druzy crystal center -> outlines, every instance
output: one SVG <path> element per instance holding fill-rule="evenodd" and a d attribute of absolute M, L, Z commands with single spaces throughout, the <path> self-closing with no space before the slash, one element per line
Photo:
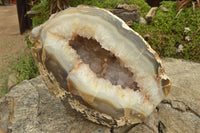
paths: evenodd
<path fill-rule="evenodd" d="M 128 70 L 129 69 L 124 67 L 124 66 L 116 56 L 110 52 L 102 48 L 100 44 L 96 40 L 91 38 L 89 39 L 76 35 L 73 39 L 69 41 L 69 45 L 74 49 L 75 49 L 77 53 L 83 61 L 84 63 L 89 64 L 90 69 L 95 73 L 96 73 L 97 77 L 106 79 L 110 81 L 113 85 L 121 85 L 124 89 L 127 87 L 134 90 L 139 90 L 139 88 L 134 80 L 134 74 Z"/>

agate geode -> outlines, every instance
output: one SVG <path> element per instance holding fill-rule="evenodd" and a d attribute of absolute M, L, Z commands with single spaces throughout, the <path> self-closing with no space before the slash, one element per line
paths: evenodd
<path fill-rule="evenodd" d="M 49 89 L 58 97 L 62 99 L 66 96 L 71 106 L 76 110 L 94 122 L 109 126 L 122 126 L 126 124 L 131 124 L 143 122 L 146 118 L 168 93 L 171 87 L 169 79 L 165 74 L 163 66 L 159 57 L 155 52 L 140 35 L 127 26 L 122 20 L 108 11 L 94 7 L 83 6 L 79 6 L 75 8 L 72 7 L 51 16 L 50 19 L 43 24 L 33 29 L 30 38 L 35 43 L 35 47 L 31 50 L 35 59 L 41 74 Z"/>

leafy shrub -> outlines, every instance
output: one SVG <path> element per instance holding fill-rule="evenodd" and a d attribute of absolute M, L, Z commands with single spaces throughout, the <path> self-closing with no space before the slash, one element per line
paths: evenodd
<path fill-rule="evenodd" d="M 33 6 L 32 10 L 36 10 L 37 11 L 35 15 L 32 19 L 32 26 L 34 27 L 39 25 L 43 23 L 48 19 L 50 14 L 49 13 L 50 9 L 48 5 L 48 1 L 50 0 L 45 0 L 43 1 L 38 3 Z"/>
<path fill-rule="evenodd" d="M 141 16 L 143 16 L 149 11 L 150 7 L 145 1 L 146 0 L 84 0 L 84 4 L 87 5 L 94 6 L 102 8 L 113 8 L 117 7 L 118 4 L 123 4 L 125 3 L 138 5 L 139 9 L 141 12 Z M 53 2 L 52 0 L 45 0 L 43 1 L 38 3 L 33 6 L 32 10 L 36 10 L 37 12 L 33 18 L 32 17 L 32 21 L 33 27 L 37 26 L 43 23 L 49 18 L 50 14 L 51 7 L 50 7 Z M 81 4 L 83 4 L 82 1 L 83 0 L 68 0 L 68 1 L 70 5 L 71 6 L 75 7 Z"/>
<path fill-rule="evenodd" d="M 31 54 L 32 53 L 30 53 L 26 55 L 22 55 L 18 57 L 18 62 L 14 69 L 15 71 L 16 69 L 17 75 L 17 83 L 18 83 L 24 80 L 33 78 L 39 75 L 39 73 L 37 67 L 33 58 Z"/>
<path fill-rule="evenodd" d="M 26 36 L 25 39 L 26 43 L 27 41 L 27 46 L 25 50 L 29 50 L 27 54 L 19 56 L 17 59 L 17 63 L 15 67 L 14 68 L 15 72 L 16 70 L 17 76 L 17 83 L 21 82 L 21 81 L 30 79 L 35 77 L 39 75 L 39 72 L 34 60 L 30 52 L 30 49 L 34 44 L 30 42 L 29 37 L 30 36 Z"/>
<path fill-rule="evenodd" d="M 126 3 L 129 4 L 133 4 L 138 5 L 140 12 L 141 10 L 141 15 L 143 16 L 149 11 L 150 7 L 145 1 L 146 0 L 84 0 L 84 4 L 98 7 L 103 8 L 116 8 L 118 4 L 122 4 Z M 79 4 L 83 4 L 82 1 L 83 0 L 79 0 L 73 1 L 75 0 L 69 0 L 70 5 L 74 7 L 78 6 Z"/>

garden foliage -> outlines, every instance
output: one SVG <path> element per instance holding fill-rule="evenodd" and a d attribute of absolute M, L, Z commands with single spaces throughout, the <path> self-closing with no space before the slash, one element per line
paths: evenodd
<path fill-rule="evenodd" d="M 147 25 L 135 23 L 133 24 L 132 28 L 144 37 L 147 34 L 151 35 L 150 36 L 147 41 L 158 54 L 163 57 L 167 57 L 180 58 L 187 59 L 200 62 L 200 9 L 196 8 L 196 10 L 194 13 L 192 7 L 188 7 L 183 9 L 180 14 L 176 17 L 178 10 L 176 3 L 177 2 L 167 1 L 162 1 L 161 6 L 165 7 L 170 11 L 166 12 L 163 11 L 159 8 L 157 9 L 155 18 L 154 19 L 151 23 Z M 180 45 L 184 46 L 183 47 L 183 52 L 177 52 L 178 46 Z M 191 31 L 187 33 L 184 32 L 185 27 L 190 27 Z M 188 35 L 191 39 L 192 40 L 188 41 L 184 38 Z"/>

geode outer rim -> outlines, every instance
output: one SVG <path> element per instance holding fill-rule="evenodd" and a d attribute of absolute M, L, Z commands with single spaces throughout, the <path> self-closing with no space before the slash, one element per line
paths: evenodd
<path fill-rule="evenodd" d="M 41 74 L 43 78 L 48 83 L 54 82 L 54 84 L 57 84 L 56 90 L 57 89 L 60 91 L 56 92 L 55 89 L 50 89 L 56 96 L 61 98 L 62 99 L 67 95 L 68 100 L 71 106 L 79 112 L 83 114 L 89 119 L 94 122 L 108 126 L 122 126 L 126 124 L 132 124 L 137 123 L 140 121 L 134 122 L 129 121 L 124 117 L 123 117 L 119 119 L 114 119 L 106 114 L 100 113 L 98 111 L 91 109 L 87 110 L 89 109 L 83 105 L 82 105 L 75 99 L 73 97 L 70 93 L 59 87 L 56 80 L 45 69 L 45 68 L 42 64 L 41 59 L 39 62 L 38 56 L 42 58 L 42 55 L 40 55 L 39 56 L 37 51 L 41 51 L 39 53 L 41 54 L 42 49 L 42 45 L 40 48 L 32 48 L 32 52 L 35 60 L 36 60 L 38 66 Z M 106 13 L 107 17 L 107 18 L 111 19 L 108 21 L 115 21 L 116 23 L 115 19 L 117 19 L 119 23 L 117 23 L 119 29 L 119 27 L 121 27 L 123 32 L 126 34 L 131 32 L 135 34 L 127 34 L 129 35 L 134 35 L 134 39 L 136 36 L 141 44 L 139 46 L 143 47 L 147 55 L 150 55 L 152 61 L 156 63 L 153 65 L 156 65 L 157 71 L 156 71 L 158 76 L 154 79 L 159 83 L 161 83 L 160 85 L 163 90 L 164 94 L 167 95 L 171 87 L 170 83 L 169 82 L 169 78 L 165 75 L 164 68 L 164 67 L 158 55 L 149 45 L 139 34 L 132 30 L 120 19 L 120 21 L 119 22 L 119 18 L 112 14 L 108 11 L 103 9 L 100 10 L 105 12 L 103 12 L 105 14 L 101 14 L 102 12 L 100 14 L 98 15 L 103 15 L 104 18 L 105 16 Z M 39 42 L 41 41 L 39 37 L 40 36 L 35 37 L 31 35 L 31 39 L 35 41 L 33 42 Z M 62 14 L 62 12 L 52 15 L 50 19 L 52 19 L 56 16 Z M 97 12 L 100 8 L 92 8 L 92 10 L 94 10 L 98 9 Z M 80 7 L 87 8 L 87 6 L 78 6 Z M 40 45 L 42 43 L 38 43 L 34 46 Z M 49 89 L 52 86 L 48 85 L 47 85 Z M 42 27 L 44 26 L 46 25 L 42 25 Z M 45 78 L 49 77 L 48 78 L 48 79 Z"/>

